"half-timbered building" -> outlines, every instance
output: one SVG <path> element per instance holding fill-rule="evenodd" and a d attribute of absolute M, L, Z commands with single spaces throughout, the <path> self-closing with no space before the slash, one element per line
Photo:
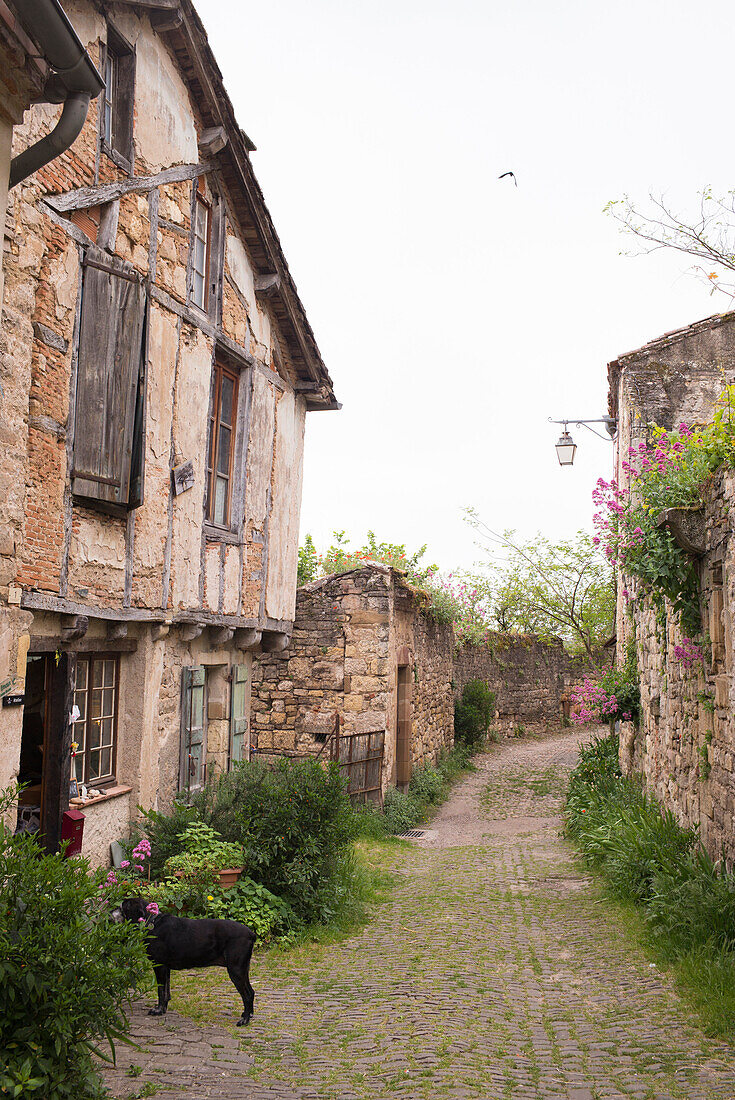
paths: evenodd
<path fill-rule="evenodd" d="M 40 828 L 52 849 L 59 841 L 62 815 L 72 801 L 85 815 L 83 852 L 99 863 L 107 859 L 109 842 L 124 834 L 137 806 L 164 806 L 179 790 L 199 787 L 214 768 L 225 768 L 248 752 L 251 654 L 286 646 L 294 617 L 305 413 L 339 406 L 251 165 L 252 143 L 238 124 L 200 20 L 189 0 L 69 0 L 67 15 L 106 84 L 71 149 L 10 191 L 6 231 L 0 422 L 0 645 L 4 662 L 0 719 L 0 786 L 18 778 L 25 786 L 18 818 L 21 828 Z M 53 127 L 60 108 L 41 104 L 28 112 L 13 141 L 21 149 Z"/>

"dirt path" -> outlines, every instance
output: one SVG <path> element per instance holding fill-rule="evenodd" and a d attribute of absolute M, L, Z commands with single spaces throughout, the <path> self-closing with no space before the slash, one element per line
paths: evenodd
<path fill-rule="evenodd" d="M 500 745 L 479 761 L 480 769 L 459 786 L 422 838 L 390 855 L 399 880 L 390 900 L 360 934 L 342 943 L 255 958 L 256 1015 L 246 1034 L 171 1013 L 163 1024 L 136 1006 L 133 1031 L 145 1050 L 119 1052 L 119 1067 L 107 1077 L 118 1097 L 149 1096 L 154 1085 L 165 1098 L 206 1097 L 288 1100 L 366 1100 L 373 1097 L 596 1100 L 630 1097 L 651 1100 L 735 1098 L 735 1049 L 704 1038 L 659 972 L 632 948 L 616 917 L 598 904 L 598 888 L 581 872 L 560 832 L 563 791 L 580 739 L 577 733 Z M 216 971 L 208 972 L 193 1010 L 202 1018 L 233 1024 L 236 1014 L 234 989 Z"/>

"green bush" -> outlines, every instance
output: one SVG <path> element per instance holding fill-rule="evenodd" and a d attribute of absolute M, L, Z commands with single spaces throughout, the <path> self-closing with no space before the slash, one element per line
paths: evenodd
<path fill-rule="evenodd" d="M 205 899 L 205 913 L 207 917 L 223 918 L 239 921 L 249 926 L 255 933 L 259 942 L 265 942 L 276 936 L 284 939 L 298 927 L 299 922 L 292 910 L 283 900 L 249 878 L 245 877 L 226 890 L 214 889 Z"/>
<path fill-rule="evenodd" d="M 454 733 L 456 742 L 477 750 L 488 736 L 490 724 L 495 710 L 495 695 L 483 680 L 471 680 L 464 686 L 460 700 L 455 701 Z"/>
<path fill-rule="evenodd" d="M 405 791 L 394 788 L 389 788 L 384 799 L 384 813 L 387 830 L 393 834 L 400 834 L 414 828 L 423 818 L 426 807 L 411 790 Z"/>
<path fill-rule="evenodd" d="M 166 860 L 184 850 L 183 834 L 192 823 L 199 820 L 196 810 L 191 806 L 176 798 L 170 813 L 166 814 L 153 810 L 144 811 L 138 807 L 142 815 L 142 821 L 133 828 L 130 840 L 124 845 L 130 853 L 143 834 L 148 838 L 151 848 L 149 866 L 151 877 L 157 879 L 164 877 Z"/>
<path fill-rule="evenodd" d="M 192 800 L 200 818 L 228 840 L 242 845 L 245 850 L 245 862 L 253 879 L 286 901 L 300 919 L 307 922 L 329 918 L 333 903 L 331 891 L 340 860 L 354 833 L 353 815 L 342 774 L 336 763 L 324 767 L 312 760 L 291 761 L 283 759 L 271 766 L 259 761 L 239 764 L 230 772 L 221 774 Z"/>
<path fill-rule="evenodd" d="M 165 864 L 166 874 L 170 876 L 180 872 L 182 877 L 192 879 L 211 878 L 216 871 L 224 869 L 242 868 L 244 859 L 244 852 L 241 844 L 224 841 L 219 833 L 201 821 L 196 821 L 187 825 L 180 838 L 184 848 L 181 852 L 168 858 Z"/>
<path fill-rule="evenodd" d="M 86 860 L 45 854 L 34 837 L 25 834 L 14 838 L 2 822 L 2 811 L 12 803 L 14 795 L 7 791 L 0 798 L 0 944 L 0 1094 L 31 1100 L 88 1100 L 106 1095 L 93 1059 L 95 1051 L 104 1057 L 103 1045 L 125 1039 L 128 1028 L 126 1012 L 130 989 L 148 972 L 143 939 L 138 926 L 112 923 L 97 882 L 90 876 Z"/>
<path fill-rule="evenodd" d="M 567 831 L 579 846 L 586 861 L 600 871 L 615 896 L 633 901 L 639 906 L 652 943 L 662 960 L 676 963 L 678 977 L 712 1033 L 723 1034 L 735 1029 L 735 875 L 713 861 L 699 845 L 696 830 L 681 828 L 670 813 L 645 796 L 639 784 L 620 775 L 617 737 L 613 734 L 582 749 L 578 764 L 571 777 L 565 814 Z"/>
<path fill-rule="evenodd" d="M 431 764 L 425 764 L 417 767 L 413 772 L 409 785 L 409 791 L 420 801 L 428 806 L 440 803 L 446 797 L 447 785 L 440 771 Z"/>

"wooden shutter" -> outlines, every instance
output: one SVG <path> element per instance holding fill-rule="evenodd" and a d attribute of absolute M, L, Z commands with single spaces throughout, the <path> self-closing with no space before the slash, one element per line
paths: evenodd
<path fill-rule="evenodd" d="M 106 256 L 103 263 L 88 256 L 84 274 L 78 357 L 72 490 L 75 495 L 124 507 L 129 504 L 136 407 L 141 369 L 145 307 L 145 290 L 137 274 Z"/>
<path fill-rule="evenodd" d="M 248 671 L 246 665 L 237 665 L 232 668 L 230 762 L 235 763 L 249 759 L 249 740 L 247 736 L 248 727 L 247 712 L 247 687 Z"/>
<path fill-rule="evenodd" d="M 195 789 L 202 786 L 205 778 L 206 757 L 205 702 L 205 671 L 203 667 L 192 666 L 182 669 L 181 740 L 180 771 L 179 790 Z"/>

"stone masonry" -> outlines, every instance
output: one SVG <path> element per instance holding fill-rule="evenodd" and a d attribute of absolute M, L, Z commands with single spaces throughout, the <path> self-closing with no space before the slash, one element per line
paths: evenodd
<path fill-rule="evenodd" d="M 622 579 L 618 589 L 618 657 L 622 660 L 628 640 L 634 636 L 641 682 L 642 719 L 639 728 L 624 723 L 621 738 L 621 763 L 625 773 L 641 773 L 649 791 L 685 825 L 698 827 L 704 845 L 715 859 L 723 855 L 730 866 L 735 860 L 735 736 L 733 680 L 732 616 L 735 609 L 735 476 L 723 467 L 707 486 L 702 510 L 672 516 L 672 532 L 680 545 L 687 547 L 700 577 L 703 659 L 688 666 L 674 655 L 683 638 L 680 625 L 668 603 L 663 615 L 657 612 L 634 580 Z M 647 437 L 650 424 L 671 429 L 680 423 L 701 424 L 711 420 L 716 400 L 726 382 L 735 378 L 735 314 L 713 317 L 660 339 L 610 364 L 610 410 L 619 417 L 618 480 L 625 487 L 628 478 L 621 465 L 631 447 Z"/>

